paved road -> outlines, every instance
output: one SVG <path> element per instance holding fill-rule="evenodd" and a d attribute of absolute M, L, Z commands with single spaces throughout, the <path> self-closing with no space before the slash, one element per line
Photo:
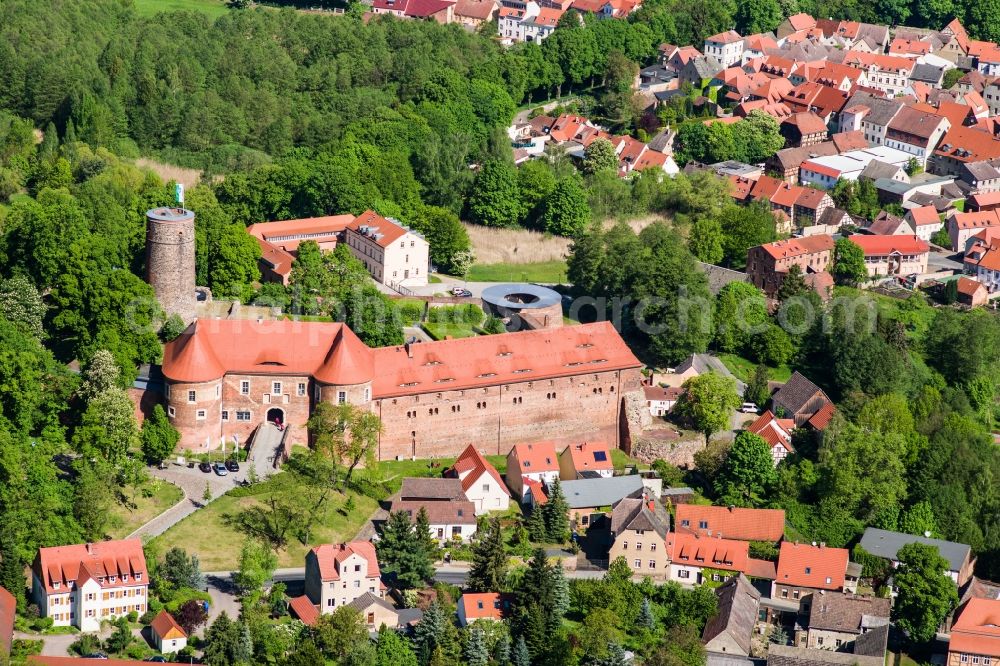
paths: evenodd
<path fill-rule="evenodd" d="M 259 481 L 265 479 L 276 471 L 273 465 L 273 457 L 281 441 L 281 433 L 270 424 L 262 424 L 247 461 L 241 465 L 240 471 L 221 477 L 213 473 L 206 474 L 196 467 L 192 468 L 175 463 L 169 463 L 166 469 L 150 468 L 150 474 L 178 486 L 184 494 L 179 502 L 130 534 L 127 538 L 151 538 L 159 535 L 204 505 L 204 494 L 207 483 L 213 500 L 246 480 L 249 465 L 254 465 Z"/>
<path fill-rule="evenodd" d="M 949 270 L 963 271 L 963 264 L 961 258 L 961 254 L 956 254 L 949 251 L 938 250 L 932 245 L 932 250 L 928 256 L 928 272 L 933 272 Z"/>

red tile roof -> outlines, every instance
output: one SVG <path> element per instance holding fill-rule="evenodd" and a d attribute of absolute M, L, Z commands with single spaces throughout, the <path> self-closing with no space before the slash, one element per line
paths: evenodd
<path fill-rule="evenodd" d="M 10 651 L 16 612 L 16 598 L 8 591 L 4 588 L 0 586 L 0 654 L 9 654 Z"/>
<path fill-rule="evenodd" d="M 743 39 L 738 33 L 733 30 L 729 30 L 706 38 L 706 42 L 726 44 L 734 43 L 742 40 Z"/>
<path fill-rule="evenodd" d="M 1000 157 L 1000 140 L 988 133 L 976 128 L 957 125 L 951 127 L 944 135 L 935 151 L 936 155 L 948 157 L 959 162 L 970 162 L 983 161 Z"/>
<path fill-rule="evenodd" d="M 303 595 L 289 600 L 289 606 L 293 613 L 307 626 L 314 626 L 320 618 L 320 614 L 315 605 L 311 602 L 307 596 Z"/>
<path fill-rule="evenodd" d="M 412 345 L 410 359 L 404 347 L 387 347 L 374 350 L 377 373 L 373 385 L 373 394 L 377 397 L 417 394 L 432 390 L 451 390 L 577 375 L 589 372 L 642 367 L 610 321 L 557 329 L 542 329 L 495 335 L 439 341 Z"/>
<path fill-rule="evenodd" d="M 818 234 L 811 236 L 777 241 L 759 246 L 775 259 L 788 258 L 834 250 L 834 239 L 829 234 Z"/>
<path fill-rule="evenodd" d="M 410 346 L 367 348 L 344 324 L 285 320 L 271 321 L 200 319 L 183 334 L 165 345 L 162 369 L 166 378 L 180 382 L 198 382 L 221 378 L 227 371 L 251 374 L 311 375 L 331 384 L 357 383 L 364 375 L 373 382 L 372 393 L 377 398 L 416 394 L 444 388 L 455 390 L 513 382 L 577 375 L 593 370 L 609 371 L 642 366 L 610 322 L 597 322 L 557 330 L 543 329 L 415 344 Z"/>
<path fill-rule="evenodd" d="M 809 419 L 808 424 L 817 430 L 823 431 L 829 424 L 836 412 L 836 408 L 832 402 L 827 402 Z"/>
<path fill-rule="evenodd" d="M 295 219 L 253 224 L 247 227 L 247 232 L 260 239 L 271 241 L 288 250 L 294 251 L 302 240 L 332 240 L 354 220 L 353 214 L 340 215 Z M 308 236 L 308 238 L 282 238 L 300 235 Z"/>
<path fill-rule="evenodd" d="M 965 229 L 986 228 L 1000 225 L 1000 211 L 996 210 L 958 213 L 953 214 L 950 218 L 957 229 Z"/>
<path fill-rule="evenodd" d="M 539 506 L 545 504 L 547 501 L 547 497 L 540 481 L 528 478 L 523 481 L 532 496 L 532 501 L 535 506 Z"/>
<path fill-rule="evenodd" d="M 1000 657 L 1000 600 L 972 598 L 960 610 L 952 628 L 949 652 L 967 653 Z"/>
<path fill-rule="evenodd" d="M 843 588 L 847 566 L 849 562 L 849 551 L 845 549 L 794 543 L 786 541 L 780 545 L 776 583 L 816 589 L 839 590 Z"/>
<path fill-rule="evenodd" d="M 687 531 L 693 533 L 707 533 L 724 538 L 748 541 L 763 541 L 778 542 L 784 535 L 784 511 L 771 509 L 730 508 L 726 507 L 683 504 L 676 507 L 676 522 L 678 531 Z M 702 522 L 708 526 L 702 527 Z"/>
<path fill-rule="evenodd" d="M 916 227 L 940 224 L 941 222 L 939 215 L 936 209 L 932 204 L 911 209 L 906 213 Z M 998 197 L 998 203 L 1000 203 L 1000 197 Z"/>
<path fill-rule="evenodd" d="M 667 534 L 666 545 L 671 561 L 678 564 L 737 572 L 747 573 L 749 566 L 749 542 L 693 534 L 682 532 L 676 532 Z"/>
<path fill-rule="evenodd" d="M 791 26 L 795 31 L 803 30 L 807 30 L 816 26 L 816 20 L 811 15 L 804 13 L 800 13 L 787 17 L 787 20 Z"/>
<path fill-rule="evenodd" d="M 150 626 L 151 630 L 162 639 L 175 638 L 187 638 L 187 634 L 167 610 L 162 610 L 154 619 Z"/>
<path fill-rule="evenodd" d="M 746 428 L 746 430 L 759 436 L 772 447 L 780 443 L 790 450 L 791 432 L 794 428 L 794 419 L 779 419 L 768 409 Z"/>
<path fill-rule="evenodd" d="M 855 234 L 848 239 L 860 246 L 866 256 L 885 256 L 893 253 L 908 254 L 920 254 L 929 252 L 929 244 L 915 236 L 900 235 L 896 236 L 888 236 Z"/>
<path fill-rule="evenodd" d="M 374 545 L 368 541 L 353 541 L 339 544 L 325 544 L 314 547 L 310 550 L 316 555 L 321 581 L 325 582 L 340 580 L 340 564 L 352 555 L 357 555 L 366 560 L 367 564 L 368 578 L 377 578 L 381 575 Z"/>
<path fill-rule="evenodd" d="M 381 247 L 385 248 L 409 232 L 407 229 L 379 215 L 374 210 L 369 210 L 353 220 L 346 228 L 351 231 L 372 239 Z M 440 0 L 427 0 L 436 2 Z"/>
<path fill-rule="evenodd" d="M 831 139 L 839 152 L 848 152 L 852 150 L 863 149 L 870 146 L 869 141 L 864 138 L 863 130 L 853 130 L 855 131 L 842 132 L 831 135 Z"/>
<path fill-rule="evenodd" d="M 586 442 L 581 444 L 572 444 L 567 447 L 575 470 L 579 473 L 586 471 L 608 471 L 614 469 L 610 451 L 606 443 L 600 442 Z"/>
<path fill-rule="evenodd" d="M 494 466 L 474 447 L 471 443 L 460 455 L 452 467 L 451 472 L 462 479 L 462 489 L 467 492 L 473 485 L 479 481 L 484 474 L 488 474 L 498 483 L 500 488 L 505 494 L 510 495 L 501 476 Z"/>
<path fill-rule="evenodd" d="M 1000 204 L 1000 191 L 991 191 L 973 194 L 968 197 L 970 203 L 976 207 L 993 206 Z M 930 208 L 936 212 L 936 209 L 932 206 L 927 206 L 923 208 Z"/>
<path fill-rule="evenodd" d="M 470 623 L 478 619 L 489 619 L 499 621 L 504 619 L 510 611 L 510 596 L 498 593 L 472 593 L 466 592 L 458 599 L 457 606 L 464 608 L 465 619 Z"/>
<path fill-rule="evenodd" d="M 271 269 L 274 273 L 283 277 L 290 275 L 292 264 L 295 258 L 291 254 L 280 247 L 265 240 L 258 237 L 256 239 L 261 250 L 261 259 L 271 266 Z"/>
<path fill-rule="evenodd" d="M 137 539 L 106 541 L 89 544 L 78 544 L 40 549 L 32 568 L 43 584 L 47 594 L 69 591 L 71 581 L 78 587 L 90 579 L 94 579 L 105 589 L 127 586 L 148 585 L 148 574 L 141 541 Z M 135 581 L 135 575 L 141 576 L 141 580 Z M 123 576 L 130 576 L 127 582 L 123 580 Z M 59 584 L 58 590 L 54 586 L 55 582 Z M 115 576 L 115 583 L 109 579 Z"/>
<path fill-rule="evenodd" d="M 958 293 L 972 297 L 981 289 L 985 289 L 984 285 L 978 281 L 964 276 L 958 277 L 956 289 L 957 289 Z"/>
<path fill-rule="evenodd" d="M 781 124 L 785 124 L 797 127 L 800 133 L 804 135 L 819 133 L 827 133 L 827 127 L 823 120 L 811 112 L 799 112 L 794 114 L 783 120 Z"/>
<path fill-rule="evenodd" d="M 552 442 L 539 442 L 531 444 L 518 444 L 513 447 L 513 452 L 517 462 L 519 471 L 523 474 L 559 471 L 559 466 L 555 446 Z M 508 474 L 512 471 L 508 469 Z"/>

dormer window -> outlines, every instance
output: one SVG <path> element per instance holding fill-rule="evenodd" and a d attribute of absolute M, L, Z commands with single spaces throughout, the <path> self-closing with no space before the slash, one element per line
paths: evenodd
<path fill-rule="evenodd" d="M 53 589 L 60 589 L 61 585 L 61 583 L 57 581 L 54 581 L 52 584 Z"/>
<path fill-rule="evenodd" d="M 811 567 L 806 567 L 805 570 L 805 574 L 811 574 Z"/>
<path fill-rule="evenodd" d="M 140 582 L 142 579 L 142 575 L 141 573 L 137 573 L 134 575 L 134 579 L 136 582 Z"/>
<path fill-rule="evenodd" d="M 114 583 L 116 583 L 117 579 L 117 577 L 115 576 L 110 576 L 109 578 L 109 582 L 113 584 Z"/>

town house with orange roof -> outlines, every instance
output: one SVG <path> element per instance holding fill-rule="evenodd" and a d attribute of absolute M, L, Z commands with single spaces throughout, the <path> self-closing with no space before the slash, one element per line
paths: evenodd
<path fill-rule="evenodd" d="M 770 448 L 774 465 L 776 466 L 795 451 L 792 442 L 792 431 L 795 427 L 794 419 L 779 419 L 768 409 L 753 422 L 747 426 L 746 430 L 761 437 Z"/>
<path fill-rule="evenodd" d="M 973 598 L 960 608 L 952 628 L 948 649 L 947 666 L 989 666 L 993 661 L 1000 660 L 1000 600 Z"/>
<path fill-rule="evenodd" d="M 811 545 L 784 541 L 780 547 L 777 568 L 777 576 L 772 586 L 771 598 L 800 602 L 803 611 L 810 611 L 815 592 L 856 592 L 857 578 L 853 569 L 848 576 L 849 554 L 848 549 L 828 547 L 824 544 Z"/>
<path fill-rule="evenodd" d="M 922 240 L 930 242 L 931 238 L 935 233 L 943 228 L 944 224 L 934 205 L 927 205 L 907 210 L 904 216 L 904 220 L 908 223 L 913 230 L 916 236 Z"/>
<path fill-rule="evenodd" d="M 427 284 L 429 269 L 429 244 L 421 234 L 369 210 L 356 218 L 345 229 L 345 243 L 353 255 L 359 259 L 376 281 L 392 288 L 422 286 Z"/>
<path fill-rule="evenodd" d="M 747 266 L 747 273 L 751 282 L 772 298 L 776 295 L 783 279 L 792 265 L 798 265 L 803 274 L 818 273 L 826 271 L 832 261 L 834 244 L 832 237 L 824 233 L 811 236 L 777 241 L 752 248 L 748 251 Z"/>
<path fill-rule="evenodd" d="M 784 533 L 785 514 L 783 510 L 698 505 L 690 504 L 677 504 L 676 509 L 676 532 L 685 532 L 705 536 L 742 541 L 758 541 L 776 543 L 783 539 Z"/>
<path fill-rule="evenodd" d="M 843 64 L 861 69 L 866 73 L 859 81 L 860 85 L 868 87 L 879 91 L 890 97 L 902 94 L 909 85 L 910 75 L 915 64 L 914 60 L 897 56 L 848 51 L 845 55 Z"/>
<path fill-rule="evenodd" d="M 379 565 L 374 545 L 367 541 L 353 541 L 339 544 L 325 544 L 313 547 L 305 556 L 305 594 L 311 604 L 318 607 L 320 614 L 331 614 L 338 608 L 349 604 L 364 594 L 370 594 L 384 599 L 385 585 L 381 582 Z"/>
<path fill-rule="evenodd" d="M 470 443 L 445 475 L 460 479 L 465 496 L 475 505 L 475 515 L 482 515 L 494 511 L 506 511 L 509 506 L 510 494 L 502 478 L 496 468 Z"/>
<path fill-rule="evenodd" d="M 668 535 L 666 541 L 670 556 L 670 579 L 686 585 L 698 585 L 706 582 L 721 583 L 736 575 L 741 574 L 756 578 L 775 579 L 775 567 L 773 563 L 749 557 L 750 542 L 677 531 Z"/>
<path fill-rule="evenodd" d="M 921 274 L 926 273 L 929 251 L 929 244 L 915 236 L 881 236 L 856 234 L 850 237 L 851 241 L 860 246 L 864 254 L 866 268 L 870 277 Z"/>
<path fill-rule="evenodd" d="M 969 127 L 953 125 L 945 134 L 934 152 L 934 156 L 930 163 L 929 171 L 937 175 L 962 176 L 960 165 L 986 161 L 1000 158 L 1000 141 L 990 133 L 976 127 Z"/>
<path fill-rule="evenodd" d="M 73 626 L 85 632 L 98 631 L 102 622 L 127 615 L 133 611 L 141 615 L 147 610 L 149 578 L 141 541 L 137 539 L 124 540 L 41 548 L 32 566 L 32 596 L 41 616 L 51 618 L 55 626 Z"/>
<path fill-rule="evenodd" d="M 532 491 L 531 486 L 551 485 L 560 475 L 559 461 L 555 446 L 552 442 L 538 442 L 532 443 L 518 444 L 512 447 L 507 455 L 506 480 L 513 496 L 522 503 L 527 502 Z"/>
<path fill-rule="evenodd" d="M 953 212 L 946 220 L 945 227 L 948 231 L 951 241 L 951 249 L 968 253 L 970 249 L 970 239 L 984 230 L 1000 226 L 1000 210 L 990 210 L 977 212 Z"/>
<path fill-rule="evenodd" d="M 560 478 L 564 480 L 572 480 L 588 478 L 611 478 L 614 474 L 614 467 L 608 445 L 602 442 L 585 442 L 580 444 L 571 444 L 566 447 L 559 456 Z"/>
<path fill-rule="evenodd" d="M 986 290 L 989 298 L 1000 290 L 1000 239 L 995 228 L 991 228 L 982 231 L 971 238 L 968 249 L 964 257 L 964 266 L 965 272 L 971 274 Z"/>
<path fill-rule="evenodd" d="M 735 30 L 729 30 L 725 32 L 710 36 L 705 39 L 703 53 L 707 56 L 711 56 L 725 68 L 741 64 L 744 50 L 744 39 Z"/>
<path fill-rule="evenodd" d="M 247 227 L 247 232 L 253 236 L 269 243 L 294 256 L 300 243 L 305 240 L 315 241 L 323 252 L 334 250 L 339 239 L 349 224 L 354 220 L 355 216 L 348 214 L 329 216 L 286 220 L 253 224 Z"/>
<path fill-rule="evenodd" d="M 493 592 L 477 593 L 467 592 L 460 596 L 456 604 L 456 612 L 461 628 L 480 620 L 499 622 L 510 616 L 513 606 L 513 600 L 512 595 Z"/>
<path fill-rule="evenodd" d="M 317 403 L 350 403 L 373 411 L 383 421 L 376 452 L 377 458 L 458 456 L 470 440 L 493 455 L 505 455 L 515 443 L 550 441 L 563 445 L 593 438 L 618 447 L 621 435 L 619 422 L 621 395 L 641 390 L 640 363 L 609 321 L 557 329 L 542 329 L 370 349 L 344 324 L 282 320 L 272 321 L 201 319 L 165 346 L 162 367 L 167 416 L 181 434 L 180 448 L 204 450 L 218 446 L 221 438 L 243 442 L 257 429 L 279 421 L 290 429 L 289 439 L 305 441 L 304 426 Z"/>

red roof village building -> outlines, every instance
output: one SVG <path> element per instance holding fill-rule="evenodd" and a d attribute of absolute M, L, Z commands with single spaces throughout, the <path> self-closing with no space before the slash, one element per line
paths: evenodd
<path fill-rule="evenodd" d="M 948 648 L 948 657 L 947 666 L 967 666 L 971 664 L 990 664 L 992 660 L 1000 659 L 1000 600 L 973 598 L 958 610 L 957 617 L 951 629 L 951 637 Z"/>
<path fill-rule="evenodd" d="M 793 419 L 778 419 L 770 410 L 766 411 L 747 427 L 746 430 L 761 437 L 767 443 L 771 450 L 773 461 L 776 466 L 789 455 L 795 452 L 792 443 L 792 431 L 795 427 Z"/>
<path fill-rule="evenodd" d="M 510 495 L 502 477 L 496 469 L 471 443 L 465 449 L 450 469 L 446 471 L 445 476 L 451 476 L 460 479 L 462 488 L 466 496 L 476 507 L 476 516 L 499 510 L 508 510 Z"/>
<path fill-rule="evenodd" d="M 336 608 L 347 605 L 368 592 L 382 599 L 386 586 L 381 582 L 379 565 L 374 545 L 368 541 L 353 541 L 339 544 L 325 544 L 311 548 L 305 559 L 305 594 L 309 601 L 322 614 L 333 613 Z"/>
<path fill-rule="evenodd" d="M 828 133 L 826 124 L 815 114 L 811 112 L 798 112 L 784 119 L 779 126 L 779 131 L 785 139 L 786 147 L 810 146 L 826 140 Z"/>
<path fill-rule="evenodd" d="M 774 413 L 793 419 L 796 428 L 810 423 L 815 416 L 833 404 L 824 391 L 796 370 L 786 383 L 774 393 L 771 400 Z M 816 428 L 821 431 L 829 421 L 830 415 L 819 418 L 818 423 L 823 423 L 823 427 Z"/>
<path fill-rule="evenodd" d="M 349 403 L 372 409 L 383 421 L 377 452 L 378 458 L 453 456 L 460 454 L 468 441 L 496 442 L 490 453 L 505 455 L 515 443 L 551 440 L 564 444 L 599 438 L 617 447 L 619 439 L 619 406 L 622 393 L 640 390 L 639 363 L 610 322 L 369 349 L 345 324 L 301 321 L 205 320 L 196 321 L 182 335 L 165 345 L 162 367 L 168 418 L 181 434 L 181 448 L 192 449 L 211 447 L 223 437 L 245 441 L 259 424 L 278 421 L 294 429 L 303 429 L 316 402 Z"/>
<path fill-rule="evenodd" d="M 339 236 L 356 217 L 348 214 L 329 216 L 286 220 L 253 224 L 247 227 L 247 233 L 293 255 L 302 240 L 314 240 L 322 250 L 329 251 L 335 249 Z"/>
<path fill-rule="evenodd" d="M 562 480 L 572 480 L 597 477 L 608 478 L 614 476 L 614 466 L 608 446 L 602 442 L 587 442 L 580 444 L 569 444 L 559 456 L 560 476 Z"/>
<path fill-rule="evenodd" d="M 157 650 L 165 654 L 178 652 L 187 645 L 188 635 L 176 621 L 171 614 L 162 609 L 150 625 L 150 630 Z"/>
<path fill-rule="evenodd" d="M 850 237 L 851 241 L 858 245 L 864 253 L 866 268 L 870 277 L 921 274 L 926 273 L 929 251 L 929 246 L 927 242 L 915 236 L 894 235 L 890 236 L 880 236 L 856 234 Z"/>
<path fill-rule="evenodd" d="M 750 574 L 752 560 L 749 556 L 749 542 L 693 534 L 685 532 L 675 532 L 667 535 L 666 544 L 670 559 L 670 578 L 681 583 L 694 585 L 706 582 L 706 578 L 712 582 L 720 582 L 737 573 Z"/>
<path fill-rule="evenodd" d="M 742 541 L 762 541 L 776 543 L 782 539 L 784 534 L 784 511 L 775 509 L 758 509 L 687 504 L 678 504 L 676 508 L 676 531 Z"/>
<path fill-rule="evenodd" d="M 454 22 L 454 10 L 455 4 L 454 0 L 373 0 L 371 11 L 375 14 L 390 14 L 402 18 L 425 19 L 432 19 L 442 24 L 448 24 Z"/>
<path fill-rule="evenodd" d="M 849 550 L 841 548 L 833 548 L 822 545 L 801 544 L 785 541 L 780 547 L 777 569 L 777 576 L 772 588 L 772 598 L 803 602 L 803 607 L 809 607 L 809 596 L 815 591 L 856 591 L 856 579 L 848 580 Z"/>
<path fill-rule="evenodd" d="M 956 281 L 956 290 L 958 302 L 971 307 L 978 307 L 986 304 L 989 299 L 989 293 L 986 287 L 980 282 L 974 279 L 964 276 L 960 276 Z"/>
<path fill-rule="evenodd" d="M 559 460 L 554 443 L 547 441 L 531 443 L 518 444 L 512 447 L 507 456 L 506 480 L 514 498 L 523 503 L 531 490 L 528 483 L 551 485 L 560 475 Z"/>
<path fill-rule="evenodd" d="M 825 273 L 833 257 L 834 242 L 831 236 L 823 234 L 777 241 L 752 248 L 748 251 L 747 266 L 747 273 L 751 283 L 763 290 L 768 297 L 775 297 L 783 279 L 793 265 L 798 265 L 803 275 Z"/>
<path fill-rule="evenodd" d="M 509 616 L 512 606 L 512 600 L 511 595 L 492 592 L 482 593 L 465 592 L 457 601 L 456 610 L 460 626 L 464 627 L 478 620 L 500 621 Z"/>
<path fill-rule="evenodd" d="M 55 626 L 74 626 L 84 631 L 97 631 L 103 621 L 127 615 L 134 611 L 141 615 L 146 611 L 149 579 L 141 541 L 137 539 L 122 540 L 41 548 L 32 566 L 32 595 L 42 617 L 51 617 Z"/>

